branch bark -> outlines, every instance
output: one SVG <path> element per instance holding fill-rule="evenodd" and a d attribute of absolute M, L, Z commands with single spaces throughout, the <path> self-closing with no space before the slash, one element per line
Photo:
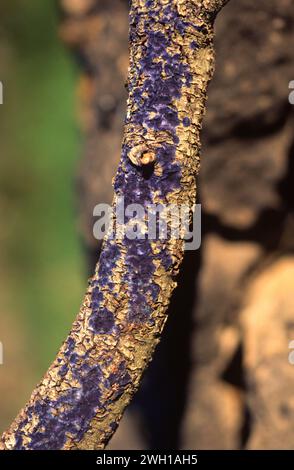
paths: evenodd
<path fill-rule="evenodd" d="M 106 236 L 99 262 L 71 331 L 46 375 L 34 391 L 28 403 L 2 437 L 0 449 L 102 449 L 113 434 L 125 409 L 138 387 L 142 374 L 151 358 L 167 318 L 166 311 L 176 283 L 175 279 L 183 258 L 184 240 L 131 240 L 124 236 L 120 241 Z M 115 214 L 119 198 L 123 196 L 126 204 L 137 203 L 148 209 L 148 204 L 184 204 L 193 207 L 196 195 L 195 177 L 199 168 L 200 139 L 199 134 L 205 106 L 207 86 L 212 76 L 214 64 L 213 42 L 213 24 L 215 15 L 228 0 L 132 0 L 130 11 L 130 62 L 128 82 L 129 95 L 121 159 L 114 183 L 114 196 L 113 209 Z M 152 160 L 153 166 L 151 172 L 145 168 Z M 132 221 L 126 220 L 126 230 Z"/>

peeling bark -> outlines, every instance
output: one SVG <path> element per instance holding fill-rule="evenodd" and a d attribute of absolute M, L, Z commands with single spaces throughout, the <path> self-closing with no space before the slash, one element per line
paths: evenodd
<path fill-rule="evenodd" d="M 105 446 L 115 431 L 124 410 L 138 387 L 142 374 L 151 358 L 167 318 L 166 313 L 172 292 L 176 286 L 175 279 L 183 258 L 184 240 L 129 240 L 125 235 L 122 240 L 105 239 L 100 259 L 80 311 L 69 335 L 44 378 L 34 391 L 29 402 L 2 437 L 0 449 L 99 449 Z M 212 76 L 214 63 L 213 41 L 213 20 L 226 0 L 132 0 L 130 14 L 130 64 L 128 82 L 129 95 L 121 159 L 114 183 L 114 212 L 119 197 L 124 196 L 125 204 L 138 203 L 147 208 L 149 204 L 185 204 L 193 207 L 196 195 L 195 176 L 198 172 L 200 144 L 199 135 L 205 105 L 207 85 Z M 144 161 L 147 153 L 154 161 L 153 171 L 146 176 Z M 139 155 L 140 165 L 134 164 L 133 154 Z M 126 220 L 126 230 L 132 221 Z"/>

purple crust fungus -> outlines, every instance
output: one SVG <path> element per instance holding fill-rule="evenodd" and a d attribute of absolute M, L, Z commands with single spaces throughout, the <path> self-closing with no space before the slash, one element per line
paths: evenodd
<path fill-rule="evenodd" d="M 0 450 L 55 449 L 103 449 L 116 429 L 123 412 L 137 389 L 143 372 L 151 359 L 165 323 L 167 309 L 184 252 L 184 240 L 168 238 L 167 240 L 131 239 L 125 236 L 118 239 L 106 236 L 98 265 L 91 280 L 79 313 L 67 338 L 45 376 L 33 392 L 30 399 L 0 440 Z M 124 197 L 125 204 L 141 204 L 145 209 L 151 204 L 185 204 L 193 207 L 196 195 L 195 177 L 198 171 L 200 146 L 199 134 L 205 105 L 207 86 L 212 76 L 214 64 L 213 42 L 213 23 L 217 13 L 228 0 L 132 0 L 130 8 L 130 62 L 128 82 L 129 93 L 121 159 L 114 182 L 114 211 L 119 197 Z M 126 227 L 131 221 L 127 218 Z"/>

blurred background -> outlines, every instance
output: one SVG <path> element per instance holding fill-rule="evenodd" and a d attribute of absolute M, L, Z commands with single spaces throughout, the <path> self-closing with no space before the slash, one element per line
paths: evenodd
<path fill-rule="evenodd" d="M 77 72 L 74 62 L 58 37 L 58 20 L 56 6 L 51 0 L 25 2 L 15 0 L 0 2 L 0 79 L 3 83 L 4 101 L 0 108 L 0 208 L 1 220 L 0 243 L 0 339 L 4 346 L 4 365 L 0 367 L 0 391 L 1 399 L 0 426 L 3 430 L 20 406 L 24 404 L 35 383 L 41 376 L 54 356 L 78 309 L 86 283 L 85 268 L 76 228 L 74 185 L 74 172 L 79 151 L 79 137 L 76 117 L 75 92 Z"/>
<path fill-rule="evenodd" d="M 137 396 L 125 415 L 109 448 L 143 448 L 254 449 L 292 448 L 294 439 L 294 366 L 289 363 L 289 343 L 294 337 L 293 176 L 294 166 L 293 106 L 289 103 L 289 82 L 294 79 L 294 12 L 291 0 L 232 0 L 218 17 L 216 27 L 216 73 L 209 90 L 209 100 L 202 133 L 202 168 L 198 180 L 199 200 L 202 204 L 202 247 L 196 252 L 187 252 L 177 288 L 173 297 L 166 331 Z M 4 364 L 0 366 L 0 432 L 11 422 L 52 360 L 78 311 L 87 280 L 98 258 L 100 248 L 92 237 L 93 207 L 100 202 L 110 202 L 112 195 L 111 181 L 119 158 L 126 96 L 128 0 L 26 0 L 2 0 L 0 8 L 0 78 L 4 87 L 4 102 L 0 108 L 0 339 L 4 347 Z"/>

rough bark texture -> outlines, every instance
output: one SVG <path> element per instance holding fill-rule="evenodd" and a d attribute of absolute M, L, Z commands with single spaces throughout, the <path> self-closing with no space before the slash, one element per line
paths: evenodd
<path fill-rule="evenodd" d="M 132 240 L 125 236 L 120 240 L 105 239 L 100 259 L 78 316 L 68 337 L 41 383 L 37 387 L 28 403 L 1 439 L 1 449 L 102 449 L 117 427 L 123 411 L 138 387 L 143 372 L 151 358 L 167 318 L 166 312 L 183 256 L 184 241 L 170 238 L 166 241 Z M 221 0 L 132 0 L 130 15 L 130 63 L 128 81 L 129 94 L 121 160 L 114 182 L 114 211 L 119 197 L 124 196 L 125 204 L 140 203 L 145 207 L 150 203 L 163 203 L 188 204 L 192 207 L 195 201 L 195 178 L 199 163 L 199 134 L 205 103 L 207 85 L 213 72 L 214 58 L 212 42 L 214 17 L 225 1 Z M 142 165 L 135 165 L 146 153 L 156 160 L 150 172 Z M 87 2 L 90 9 L 96 6 L 91 2 Z M 85 14 L 78 9 L 73 15 Z M 126 219 L 126 230 L 132 221 Z"/>
<path fill-rule="evenodd" d="M 208 107 L 203 133 L 204 147 L 200 183 L 204 233 L 200 252 L 186 254 L 178 285 L 169 310 L 169 318 L 163 338 L 132 407 L 132 414 L 126 417 L 110 445 L 114 448 L 162 448 L 183 447 L 237 449 L 242 447 L 257 448 L 292 448 L 294 439 L 293 428 L 293 405 L 291 395 L 294 379 L 293 367 L 288 363 L 288 342 L 294 339 L 293 324 L 289 317 L 292 301 L 290 288 L 292 284 L 293 234 L 293 109 L 288 103 L 289 83 L 293 78 L 294 14 L 292 0 L 260 0 L 238 0 L 229 4 L 216 21 L 216 73 L 210 88 Z M 92 208 L 98 202 L 105 201 L 105 187 L 110 188 L 110 180 L 101 179 L 98 160 L 87 151 L 80 174 L 85 192 L 81 193 L 82 229 L 93 265 L 97 252 L 91 233 L 93 223 Z M 92 130 L 96 138 L 99 161 L 103 162 L 104 148 L 99 146 L 99 140 L 112 139 L 116 116 L 114 112 L 107 128 L 100 126 Z M 87 60 L 89 44 L 98 64 L 101 55 L 111 53 L 92 39 L 84 27 L 89 41 L 86 46 L 80 44 L 80 51 Z M 99 105 L 90 108 L 94 116 L 101 116 Z M 115 95 L 123 98 L 123 88 L 119 82 Z M 118 159 L 114 150 L 110 155 L 114 167 Z M 121 15 L 125 15 L 127 4 L 122 2 Z M 112 22 L 112 37 L 118 27 Z M 88 189 L 85 182 L 90 179 L 93 183 Z M 111 67 L 104 72 L 112 77 Z M 69 20 L 63 27 L 74 25 Z M 82 20 L 75 19 L 83 29 Z M 134 432 L 143 427 L 144 433 Z M 96 84 L 99 95 L 99 76 Z M 126 41 L 126 30 L 121 36 Z"/>

